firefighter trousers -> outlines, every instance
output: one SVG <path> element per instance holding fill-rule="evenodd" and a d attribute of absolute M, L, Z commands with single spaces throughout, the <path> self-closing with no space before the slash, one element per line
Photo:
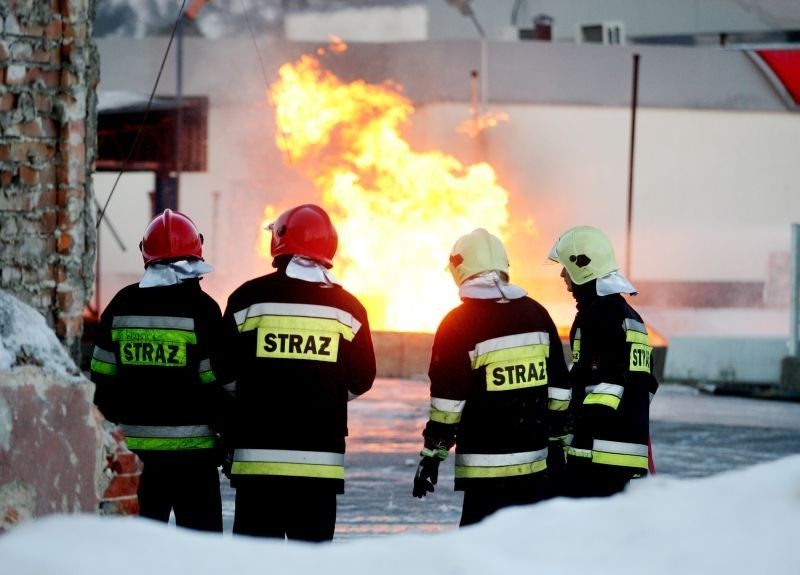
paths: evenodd
<path fill-rule="evenodd" d="M 175 521 L 178 526 L 204 531 L 223 532 L 219 475 L 217 466 L 212 463 L 181 463 L 145 460 L 139 483 L 138 492 L 140 516 L 168 523 L 172 511 L 175 516 Z"/>

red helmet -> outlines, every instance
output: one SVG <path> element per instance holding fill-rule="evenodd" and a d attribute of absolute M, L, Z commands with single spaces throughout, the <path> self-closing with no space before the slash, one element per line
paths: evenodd
<path fill-rule="evenodd" d="M 145 267 L 156 261 L 189 258 L 202 259 L 202 248 L 203 238 L 190 218 L 182 213 L 166 209 L 162 213 L 155 217 L 146 228 L 140 247 L 143 256 Z"/>
<path fill-rule="evenodd" d="M 279 216 L 269 227 L 272 233 L 271 254 L 274 258 L 281 255 L 301 255 L 319 262 L 328 268 L 333 267 L 332 259 L 338 247 L 338 235 L 326 211 L 317 205 L 305 204 L 288 210 Z"/>

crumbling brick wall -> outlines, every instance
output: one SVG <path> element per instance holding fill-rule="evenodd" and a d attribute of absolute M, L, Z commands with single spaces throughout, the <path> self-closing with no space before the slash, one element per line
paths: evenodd
<path fill-rule="evenodd" d="M 0 127 L 0 287 L 40 311 L 75 360 L 79 361 L 83 311 L 91 295 L 95 246 L 94 201 L 90 176 L 96 153 L 96 87 L 99 77 L 99 56 L 92 39 L 94 0 L 0 0 Z"/>

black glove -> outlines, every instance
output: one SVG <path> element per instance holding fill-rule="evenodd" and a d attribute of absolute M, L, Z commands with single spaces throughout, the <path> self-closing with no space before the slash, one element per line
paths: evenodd
<path fill-rule="evenodd" d="M 438 471 L 440 459 L 433 457 L 423 457 L 420 462 L 414 478 L 413 497 L 422 498 L 426 496 L 428 492 L 434 492 L 434 486 L 438 480 Z"/>

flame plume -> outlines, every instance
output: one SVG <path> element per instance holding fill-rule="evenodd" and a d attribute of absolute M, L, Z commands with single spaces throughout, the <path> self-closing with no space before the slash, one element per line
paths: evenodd
<path fill-rule="evenodd" d="M 334 272 L 347 289 L 357 295 L 367 308 L 373 330 L 433 332 L 444 314 L 458 303 L 457 290 L 445 268 L 451 247 L 457 238 L 481 226 L 502 237 L 508 226 L 508 192 L 498 184 L 494 170 L 486 162 L 464 166 L 455 158 L 438 151 L 414 152 L 400 132 L 415 110 L 399 86 L 389 83 L 377 85 L 358 80 L 347 83 L 322 67 L 319 57 L 326 53 L 320 49 L 315 56 L 307 55 L 280 68 L 279 79 L 270 87 L 269 95 L 275 109 L 278 131 L 276 142 L 290 166 L 303 172 L 321 193 L 320 203 L 331 215 L 340 237 Z M 273 206 L 266 206 L 265 222 L 273 221 L 278 212 Z M 332 55 L 344 51 L 347 45 L 337 41 L 330 49 Z"/>

